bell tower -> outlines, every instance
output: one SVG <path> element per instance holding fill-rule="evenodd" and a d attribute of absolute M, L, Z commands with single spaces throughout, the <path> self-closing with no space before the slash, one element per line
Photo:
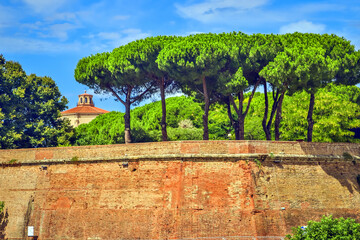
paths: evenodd
<path fill-rule="evenodd" d="M 79 98 L 77 106 L 79 107 L 84 106 L 90 106 L 94 107 L 94 104 L 92 99 L 93 97 L 93 95 L 89 94 L 86 93 L 86 90 L 84 94 L 79 95 Z"/>

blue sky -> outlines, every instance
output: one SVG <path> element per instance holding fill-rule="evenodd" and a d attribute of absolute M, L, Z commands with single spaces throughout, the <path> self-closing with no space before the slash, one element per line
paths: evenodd
<path fill-rule="evenodd" d="M 254 33 L 281 33 L 294 32 L 333 33 L 348 39 L 359 49 L 360 45 L 360 0 L 331 0 L 323 1 L 295 0 L 291 1 L 279 0 L 191 0 L 185 1 L 155 0 L 135 0 L 131 1 L 117 0 L 1 0 L 0 5 L 0 54 L 4 55 L 5 59 L 19 62 L 28 74 L 34 73 L 40 76 L 50 76 L 58 85 L 62 94 L 69 100 L 68 108 L 76 107 L 78 96 L 86 90 L 91 93 L 87 87 L 76 82 L 73 75 L 77 62 L 83 57 L 100 52 L 110 51 L 119 46 L 131 41 L 149 36 L 166 35 L 186 35 L 202 32 L 220 32 L 241 31 L 249 34 Z M 94 95 L 95 106 L 108 110 L 123 111 L 121 103 L 115 102 L 113 97 Z"/>

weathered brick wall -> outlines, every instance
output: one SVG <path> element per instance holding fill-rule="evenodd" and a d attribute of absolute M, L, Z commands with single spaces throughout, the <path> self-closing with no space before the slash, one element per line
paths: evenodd
<path fill-rule="evenodd" d="M 201 237 L 234 236 L 283 236 L 291 231 L 291 227 L 305 224 L 310 219 L 318 219 L 325 214 L 332 214 L 337 217 L 352 217 L 360 221 L 360 187 L 355 178 L 360 174 L 360 145 L 339 143 L 335 144 L 291 142 L 239 141 L 184 141 L 186 142 L 147 143 L 124 145 L 8 150 L 0 150 L 0 201 L 5 201 L 8 214 L 6 233 L 8 238 L 22 238 L 27 235 L 25 226 L 34 226 L 36 235 L 41 239 L 173 239 Z"/>

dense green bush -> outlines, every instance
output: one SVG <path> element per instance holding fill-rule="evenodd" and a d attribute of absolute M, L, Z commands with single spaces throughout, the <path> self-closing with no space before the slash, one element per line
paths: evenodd
<path fill-rule="evenodd" d="M 202 140 L 203 129 L 193 128 L 168 128 L 168 133 L 169 139 L 170 141 L 187 140 Z"/>
<path fill-rule="evenodd" d="M 198 127 L 202 127 L 202 114 L 201 105 L 193 101 L 193 99 L 189 97 L 181 96 L 166 99 L 167 107 L 168 134 L 170 140 L 189 140 L 202 139 L 202 130 Z M 76 133 L 77 139 L 75 145 L 98 145 L 124 143 L 124 113 L 116 112 L 111 112 L 99 116 L 88 124 L 82 124 L 76 128 Z M 132 142 L 152 142 L 161 141 L 161 129 L 160 125 L 161 119 L 161 102 L 153 102 L 136 108 L 131 111 L 131 126 Z M 185 119 L 190 120 L 195 128 L 188 129 L 180 129 L 178 125 L 180 121 Z"/>
<path fill-rule="evenodd" d="M 331 216 L 323 216 L 320 222 L 313 221 L 309 221 L 307 227 L 301 227 L 293 228 L 293 235 L 287 235 L 285 239 L 292 240 L 341 240 L 355 240 L 360 239 L 360 224 L 355 222 L 355 220 L 350 218 L 346 219 L 342 218 L 336 219 Z"/>

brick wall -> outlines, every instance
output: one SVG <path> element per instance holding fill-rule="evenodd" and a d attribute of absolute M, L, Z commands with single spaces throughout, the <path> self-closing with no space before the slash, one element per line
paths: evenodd
<path fill-rule="evenodd" d="M 355 178 L 360 174 L 360 148 L 358 144 L 248 141 L 185 141 L 183 142 L 149 143 L 121 145 L 9 150 L 0 150 L 0 200 L 5 202 L 8 214 L 6 232 L 8 238 L 23 238 L 27 235 L 25 226 L 34 226 L 36 235 L 41 239 L 173 239 L 204 237 L 235 236 L 283 236 L 291 231 L 292 226 L 305 225 L 308 220 L 318 219 L 325 214 L 360 219 L 360 187 Z"/>

